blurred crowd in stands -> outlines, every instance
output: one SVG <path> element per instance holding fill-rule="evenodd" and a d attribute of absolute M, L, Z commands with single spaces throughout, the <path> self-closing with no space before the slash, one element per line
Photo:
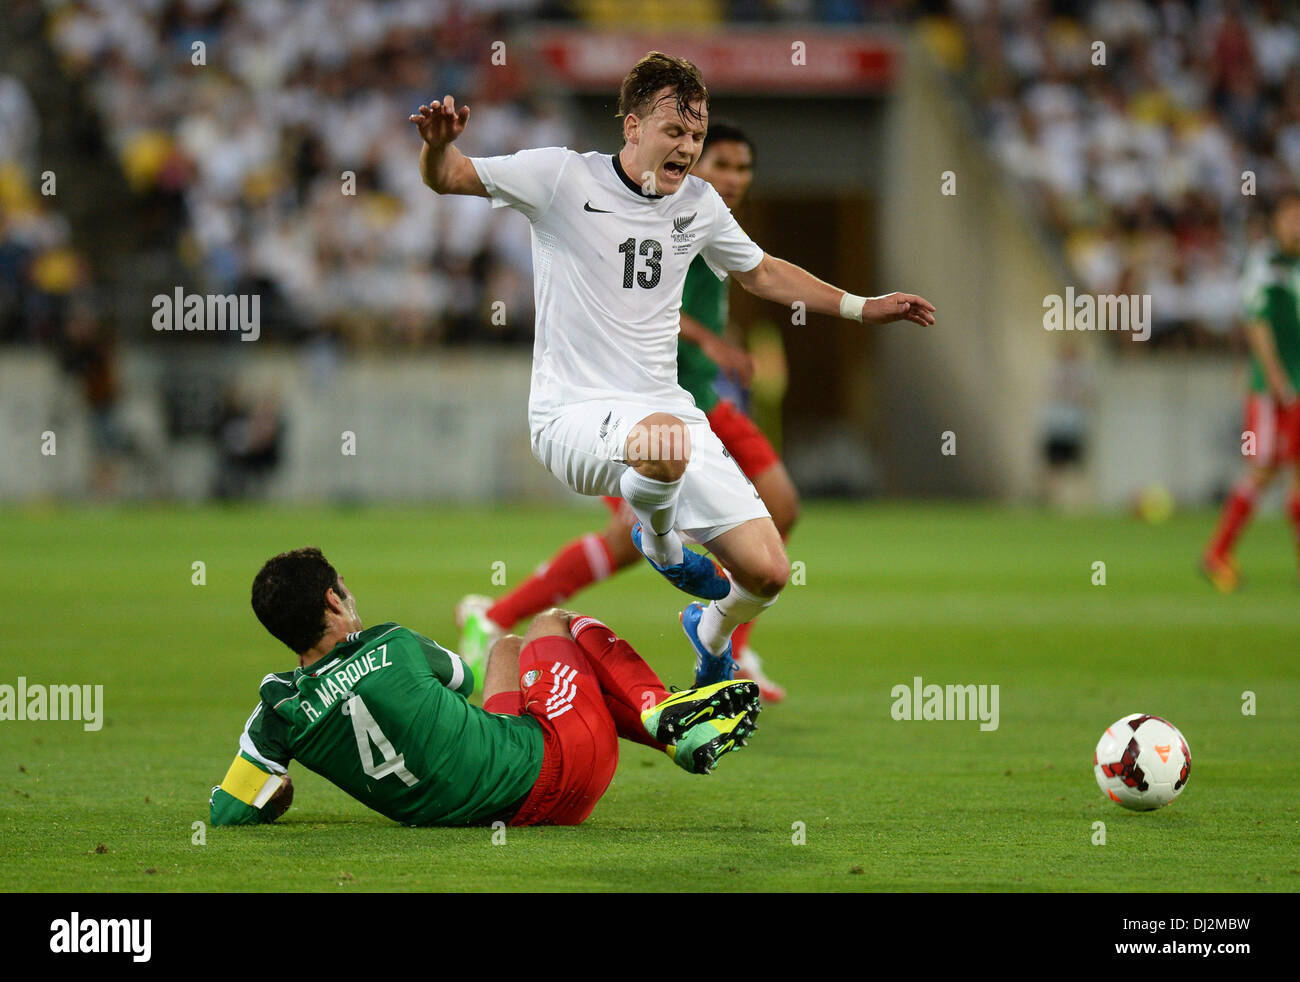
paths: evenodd
<path fill-rule="evenodd" d="M 1267 233 L 1261 208 L 1282 189 L 1300 183 L 1300 39 L 1296 7 L 1275 0 L 1241 3 L 1231 0 L 1081 0 L 1056 4 L 1028 0 L 952 0 L 950 17 L 926 22 L 926 36 L 973 93 L 992 152 L 1060 237 L 1079 292 L 1151 295 L 1154 326 L 1150 345 L 1120 345 L 1120 350 L 1154 347 L 1208 348 L 1240 346 L 1240 273 L 1245 255 Z"/>
<path fill-rule="evenodd" d="M 528 225 L 518 215 L 477 200 L 435 196 L 422 186 L 414 162 L 418 147 L 405 116 L 419 103 L 448 91 L 462 94 L 475 115 L 460 148 L 474 155 L 506 154 L 522 147 L 573 143 L 571 115 L 562 92 L 547 87 L 521 51 L 511 49 L 501 65 L 486 56 L 520 17 L 642 28 L 815 20 L 847 24 L 905 19 L 914 4 L 903 0 L 545 0 L 46 0 L 46 35 L 66 73 L 83 83 L 130 188 L 142 198 L 176 198 L 184 221 L 179 250 L 196 287 L 212 293 L 262 293 L 264 308 L 305 336 L 343 338 L 358 344 L 418 345 L 433 342 L 531 342 L 531 263 Z M 66 224 L 42 209 L 44 227 L 0 230 L 0 248 L 20 240 L 23 261 L 5 262 L 3 276 L 22 266 L 31 293 L 22 304 L 0 297 L 12 323 L 4 339 L 41 340 L 47 333 L 33 313 L 53 276 L 70 277 L 74 270 L 63 254 L 33 265 L 29 243 L 66 245 Z M 13 107 L 0 87 L 0 124 L 24 127 L 28 151 L 35 150 L 35 116 L 17 81 Z M 505 301 L 505 323 L 486 309 L 495 299 Z"/>
<path fill-rule="evenodd" d="M 26 87 L 14 76 L 0 74 L 0 343 L 16 340 L 41 342 L 58 340 L 64 320 L 64 300 L 84 287 L 88 276 L 84 257 L 73 248 L 69 222 L 57 206 L 57 181 L 38 165 L 39 120 L 35 105 Z"/>
<path fill-rule="evenodd" d="M 485 54 L 502 33 L 495 17 L 506 4 L 465 6 L 412 0 L 373 3 L 359 0 L 224 2 L 220 0 L 82 0 L 56 4 L 47 32 L 67 72 L 84 78 L 132 190 L 180 196 L 185 224 L 180 250 L 201 289 L 216 293 L 269 293 L 306 333 L 330 328 L 361 342 L 416 344 L 431 340 L 531 337 L 531 271 L 527 223 L 480 200 L 437 197 L 422 186 L 415 163 L 419 143 L 405 117 L 434 92 L 473 93 L 474 126 L 464 136 L 465 152 L 482 155 L 508 153 L 525 146 L 569 143 L 572 138 L 561 106 L 529 79 L 519 55 L 489 67 Z M 506 323 L 494 325 L 481 315 L 485 295 L 506 300 Z"/>
<path fill-rule="evenodd" d="M 1278 0 L 896 0 L 659 0 L 638 4 L 598 0 L 245 0 L 45 0 L 45 33 L 65 72 L 83 82 L 128 185 L 137 194 L 173 196 L 183 217 L 178 250 L 197 287 L 210 293 L 257 292 L 303 334 L 392 346 L 468 341 L 526 342 L 532 335 L 529 226 L 518 215 L 476 199 L 434 196 L 420 184 L 408 112 L 433 94 L 464 93 L 474 112 L 461 149 L 477 156 L 574 141 L 571 106 L 514 47 L 500 66 L 487 57 L 519 17 L 537 17 L 639 27 L 805 20 L 847 24 L 918 19 L 924 36 L 972 95 L 992 152 L 1060 238 L 1078 289 L 1098 294 L 1151 294 L 1155 323 L 1151 347 L 1226 347 L 1239 343 L 1239 274 L 1245 254 L 1265 233 L 1258 204 L 1300 178 L 1300 38 L 1294 6 Z M 71 247 L 67 220 L 38 191 L 37 113 L 18 79 L 0 75 L 0 340 L 42 340 L 54 333 L 55 299 L 84 285 L 87 264 Z M 489 298 L 506 301 L 506 321 L 488 315 Z"/>

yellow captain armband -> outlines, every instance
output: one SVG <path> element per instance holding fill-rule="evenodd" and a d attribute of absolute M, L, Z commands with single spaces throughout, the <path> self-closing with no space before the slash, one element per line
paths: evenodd
<path fill-rule="evenodd" d="M 233 797 L 246 804 L 259 809 L 263 807 L 281 785 L 281 776 L 268 773 L 249 761 L 241 755 L 237 755 L 227 773 L 220 783 L 220 788 Z"/>

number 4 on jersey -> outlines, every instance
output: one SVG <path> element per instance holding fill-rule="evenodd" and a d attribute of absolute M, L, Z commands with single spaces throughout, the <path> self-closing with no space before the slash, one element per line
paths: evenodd
<path fill-rule="evenodd" d="M 345 715 L 350 716 L 355 734 L 361 765 L 366 775 L 379 779 L 395 774 L 408 786 L 414 786 L 418 780 L 406 767 L 403 754 L 396 753 L 390 741 L 382 731 L 359 695 L 353 695 L 342 708 Z M 384 759 L 382 763 L 376 762 L 371 747 L 372 742 Z"/>

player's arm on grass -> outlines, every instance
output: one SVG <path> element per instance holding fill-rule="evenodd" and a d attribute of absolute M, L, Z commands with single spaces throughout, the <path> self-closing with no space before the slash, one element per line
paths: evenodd
<path fill-rule="evenodd" d="M 256 824 L 274 821 L 288 809 L 293 799 L 293 787 L 286 768 L 292 757 L 287 745 L 287 725 L 264 701 L 259 703 L 247 721 L 239 742 L 240 749 L 221 783 L 213 788 L 209 800 L 211 824 L 219 826 Z M 269 676 L 266 685 L 274 678 Z"/>
<path fill-rule="evenodd" d="M 1283 366 L 1278 353 L 1272 330 L 1267 322 L 1258 318 L 1251 318 L 1246 325 L 1246 337 L 1252 352 L 1259 362 L 1271 395 L 1283 405 L 1291 405 L 1296 401 L 1297 394 Z"/>
<path fill-rule="evenodd" d="M 697 320 L 683 312 L 680 316 L 680 337 L 695 344 L 723 371 L 735 377 L 746 387 L 751 383 L 755 369 L 754 358 L 749 352 L 714 333 Z"/>
<path fill-rule="evenodd" d="M 732 273 L 747 291 L 787 307 L 801 300 L 809 311 L 835 315 L 872 324 L 884 324 L 899 320 L 907 320 L 920 325 L 935 324 L 934 306 L 920 296 L 897 292 L 877 297 L 859 297 L 823 281 L 795 264 L 764 253 L 762 260 L 752 269 Z"/>
<path fill-rule="evenodd" d="M 294 791 L 291 778 L 287 774 L 279 775 L 270 774 L 242 755 L 237 755 L 221 784 L 213 788 L 210 797 L 210 822 L 214 825 L 245 825 L 272 822 L 282 815 L 292 803 Z"/>
<path fill-rule="evenodd" d="M 472 670 L 456 653 L 444 648 L 436 642 L 412 630 L 411 635 L 416 639 L 433 674 L 445 687 L 457 692 L 466 697 L 470 696 L 474 690 L 475 680 Z"/>

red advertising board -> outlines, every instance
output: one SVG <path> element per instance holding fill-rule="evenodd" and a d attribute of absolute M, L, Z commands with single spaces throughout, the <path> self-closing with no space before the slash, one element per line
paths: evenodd
<path fill-rule="evenodd" d="M 725 34 L 583 31 L 567 29 L 542 29 L 531 36 L 539 56 L 555 75 L 573 88 L 608 90 L 618 84 L 633 63 L 650 50 L 658 50 L 689 59 L 700 67 L 711 92 L 767 92 L 789 94 L 879 92 L 893 85 L 901 57 L 899 41 L 888 33 L 839 32 L 794 27 L 779 31 L 730 30 Z"/>

